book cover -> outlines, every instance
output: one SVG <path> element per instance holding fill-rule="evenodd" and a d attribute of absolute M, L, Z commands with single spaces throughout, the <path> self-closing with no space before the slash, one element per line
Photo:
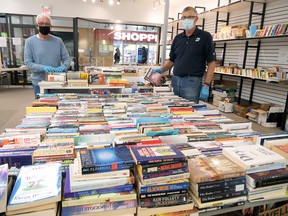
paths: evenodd
<path fill-rule="evenodd" d="M 288 162 L 288 144 L 283 144 L 285 145 L 277 145 L 273 146 L 271 150 L 279 154 L 287 159 Z"/>
<path fill-rule="evenodd" d="M 263 171 L 286 167 L 286 159 L 278 154 L 262 146 L 258 145 L 249 145 L 249 147 L 245 146 L 234 147 L 230 148 L 225 148 L 222 150 L 222 154 L 246 170 L 247 173 L 251 173 L 259 171 Z"/>
<path fill-rule="evenodd" d="M 33 150 L 30 149 L 26 151 L 12 151 L 0 152 L 0 164 L 4 164 L 7 163 L 10 169 L 12 167 L 20 168 L 23 166 L 28 165 L 32 165 L 34 162 L 33 154 Z"/>
<path fill-rule="evenodd" d="M 134 164 L 134 161 L 127 147 L 126 146 L 122 146 L 120 147 L 109 148 L 97 149 L 86 149 L 80 150 L 80 154 L 82 170 L 82 174 L 85 174 L 97 172 L 103 172 L 120 170 L 125 169 L 129 169 L 133 168 Z"/>
<path fill-rule="evenodd" d="M 37 165 L 25 166 L 21 167 L 21 169 L 16 181 L 13 189 L 8 203 L 7 210 L 10 211 L 51 203 L 57 202 L 61 200 L 61 163 L 56 162 L 54 163 L 43 164 Z"/>
<path fill-rule="evenodd" d="M 8 192 L 8 164 L 4 164 L 0 165 L 0 213 L 5 212 L 6 212 L 6 207 Z"/>
<path fill-rule="evenodd" d="M 136 164 L 142 164 L 157 163 L 173 161 L 184 161 L 186 160 L 185 156 L 176 146 L 172 145 L 161 145 L 157 146 L 146 147 L 138 146 L 133 146 L 130 148 L 131 154 L 134 159 Z"/>

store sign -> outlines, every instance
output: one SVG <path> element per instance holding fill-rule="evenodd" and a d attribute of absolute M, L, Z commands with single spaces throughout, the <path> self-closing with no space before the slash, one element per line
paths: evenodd
<path fill-rule="evenodd" d="M 129 32 L 114 32 L 114 40 L 131 41 L 147 42 L 152 43 L 156 43 L 157 41 L 157 34 L 147 33 Z"/>

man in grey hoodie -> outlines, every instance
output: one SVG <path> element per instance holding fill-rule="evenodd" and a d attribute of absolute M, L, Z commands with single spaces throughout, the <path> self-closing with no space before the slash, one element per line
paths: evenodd
<path fill-rule="evenodd" d="M 24 52 L 24 62 L 27 67 L 33 72 L 31 78 L 35 96 L 35 99 L 40 91 L 39 82 L 45 80 L 45 72 L 65 72 L 70 66 L 71 61 L 69 55 L 65 46 L 61 38 L 51 35 L 50 32 L 52 24 L 52 20 L 48 15 L 44 14 L 39 14 L 36 18 L 37 29 L 40 30 L 38 34 L 30 37 L 26 40 Z"/>

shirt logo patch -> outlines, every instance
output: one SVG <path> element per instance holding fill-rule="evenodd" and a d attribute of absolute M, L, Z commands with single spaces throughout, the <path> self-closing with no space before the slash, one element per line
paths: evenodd
<path fill-rule="evenodd" d="M 200 40 L 200 38 L 198 36 L 195 40 L 195 42 L 199 42 Z"/>

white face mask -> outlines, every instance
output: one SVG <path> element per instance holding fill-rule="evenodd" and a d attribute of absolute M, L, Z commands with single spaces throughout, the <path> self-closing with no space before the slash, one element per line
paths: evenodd
<path fill-rule="evenodd" d="M 188 31 L 191 30 L 194 26 L 194 20 L 188 19 L 186 19 L 182 21 L 182 25 L 184 29 Z"/>

